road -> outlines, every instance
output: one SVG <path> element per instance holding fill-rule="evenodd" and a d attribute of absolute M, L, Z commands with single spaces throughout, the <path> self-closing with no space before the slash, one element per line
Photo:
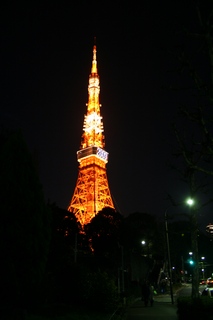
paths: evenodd
<path fill-rule="evenodd" d="M 192 287 L 191 284 L 187 284 L 183 286 L 179 292 L 178 290 L 177 297 L 180 296 L 180 297 L 183 296 L 190 296 L 191 294 Z M 202 293 L 204 289 L 207 286 L 203 285 L 200 285 L 199 287 L 199 291 Z"/>
<path fill-rule="evenodd" d="M 161 302 L 160 300 L 154 302 L 153 307 L 150 306 L 146 307 L 144 306 L 144 302 L 140 300 L 137 301 L 129 308 L 128 309 L 124 319 L 127 320 L 140 320 L 138 319 L 149 320 L 153 319 L 160 320 L 176 320 L 178 319 L 177 314 L 177 308 L 175 304 L 174 305 L 169 302 L 164 302 L 165 298 L 161 298 Z"/>
<path fill-rule="evenodd" d="M 145 307 L 143 302 L 139 299 L 128 308 L 126 313 L 125 320 L 139 320 L 137 319 L 149 320 L 153 319 L 160 320 L 176 320 L 178 319 L 177 312 L 177 306 L 176 302 L 178 297 L 185 296 L 190 296 L 192 288 L 191 284 L 184 284 L 180 290 L 176 293 L 174 295 L 174 304 L 171 303 L 171 295 L 169 294 L 164 294 L 155 296 L 153 308 L 152 306 Z M 200 286 L 199 289 L 201 293 L 205 287 L 206 286 Z"/>

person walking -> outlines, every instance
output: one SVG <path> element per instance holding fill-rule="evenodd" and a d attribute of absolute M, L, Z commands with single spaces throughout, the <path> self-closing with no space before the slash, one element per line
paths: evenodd
<path fill-rule="evenodd" d="M 154 286 L 151 284 L 150 283 L 149 289 L 150 293 L 149 298 L 151 307 L 152 305 L 153 307 L 154 299 Z"/>
<path fill-rule="evenodd" d="M 145 307 L 149 306 L 148 305 L 148 304 L 150 297 L 150 286 L 148 282 L 149 281 L 145 281 L 142 285 L 141 289 L 142 293 L 142 298 L 144 301 Z"/>

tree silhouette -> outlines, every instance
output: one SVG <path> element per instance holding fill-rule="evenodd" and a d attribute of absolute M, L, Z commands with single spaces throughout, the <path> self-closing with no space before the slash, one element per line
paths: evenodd
<path fill-rule="evenodd" d="M 23 138 L 21 131 L 8 132 L 2 131 L 0 135 L 0 192 L 1 214 L 0 233 L 1 277 L 1 285 L 0 304 L 6 305 L 8 304 L 25 308 L 35 299 L 41 284 L 45 270 L 50 240 L 50 213 L 45 203 L 42 188 L 28 148 Z"/>
<path fill-rule="evenodd" d="M 104 208 L 93 218 L 89 224 L 85 226 L 85 232 L 88 238 L 95 256 L 105 258 L 114 263 L 117 259 L 117 251 L 119 250 L 120 234 L 121 225 L 123 218 L 120 213 L 116 212 L 110 208 Z"/>

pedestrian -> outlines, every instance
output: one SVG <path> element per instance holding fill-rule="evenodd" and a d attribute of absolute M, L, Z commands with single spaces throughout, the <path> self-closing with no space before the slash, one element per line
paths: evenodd
<path fill-rule="evenodd" d="M 151 284 L 150 283 L 149 289 L 150 293 L 149 298 L 151 307 L 152 305 L 153 307 L 154 299 L 154 286 Z"/>
<path fill-rule="evenodd" d="M 144 302 L 146 308 L 148 305 L 148 304 L 150 297 L 150 286 L 148 282 L 149 281 L 145 281 L 142 285 L 141 289 L 142 293 L 142 295 Z"/>

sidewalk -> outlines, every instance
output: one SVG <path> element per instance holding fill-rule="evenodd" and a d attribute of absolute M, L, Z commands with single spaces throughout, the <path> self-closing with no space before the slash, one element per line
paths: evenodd
<path fill-rule="evenodd" d="M 140 319 L 147 320 L 153 319 L 164 320 L 176 320 L 178 319 L 177 312 L 177 308 L 174 297 L 174 304 L 171 303 L 171 299 L 170 295 L 164 294 L 166 295 L 159 295 L 155 296 L 155 300 L 152 308 L 150 305 L 147 307 L 144 306 L 144 302 L 139 299 L 136 300 L 132 305 L 128 307 L 126 313 L 125 320 L 136 320 Z"/>

